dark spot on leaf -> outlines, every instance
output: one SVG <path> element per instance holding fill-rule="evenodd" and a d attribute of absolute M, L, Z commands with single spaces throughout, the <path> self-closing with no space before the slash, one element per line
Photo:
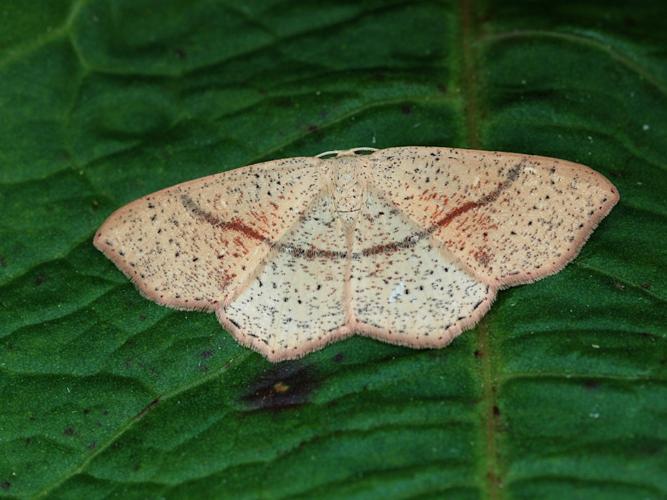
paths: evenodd
<path fill-rule="evenodd" d="M 333 361 L 339 363 L 343 361 L 345 357 L 343 353 L 338 353 L 333 357 Z"/>
<path fill-rule="evenodd" d="M 7 491 L 8 490 L 11 488 L 11 484 L 10 482 L 5 480 L 0 483 L 0 489 Z"/>
<path fill-rule="evenodd" d="M 501 413 L 499 407 L 495 405 L 494 405 L 492 409 L 493 413 L 493 414 L 495 417 L 499 417 Z"/>
<path fill-rule="evenodd" d="M 651 289 L 652 286 L 651 283 L 647 282 L 645 282 L 640 285 L 643 288 L 648 290 Z"/>
<path fill-rule="evenodd" d="M 160 400 L 160 398 L 158 397 L 149 403 L 137 414 L 137 418 L 141 418 L 151 411 L 159 404 Z"/>
<path fill-rule="evenodd" d="M 600 385 L 601 384 L 597 381 L 592 379 L 588 379 L 583 382 L 583 386 L 588 389 L 592 389 L 590 390 L 597 389 Z"/>
<path fill-rule="evenodd" d="M 313 133 L 317 132 L 319 129 L 319 127 L 317 125 L 311 124 L 307 127 L 308 132 Z"/>
<path fill-rule="evenodd" d="M 174 51 L 176 55 L 179 59 L 183 60 L 187 58 L 187 54 L 185 50 L 182 48 L 175 48 Z"/>
<path fill-rule="evenodd" d="M 241 400 L 252 410 L 261 410 L 278 411 L 306 404 L 311 393 L 318 385 L 316 380 L 315 373 L 310 365 L 304 365 L 300 362 L 286 361 L 261 373 L 256 380 L 250 383 L 248 392 L 241 396 Z"/>
<path fill-rule="evenodd" d="M 483 353 L 480 349 L 474 351 L 474 356 L 477 358 L 481 358 L 483 357 Z"/>
<path fill-rule="evenodd" d="M 629 28 L 633 28 L 638 25 L 636 20 L 630 16 L 626 16 L 624 17 L 623 18 L 623 23 L 625 27 Z"/>
<path fill-rule="evenodd" d="M 46 276 L 45 275 L 40 273 L 35 276 L 34 282 L 35 286 L 39 286 L 43 284 L 46 280 Z"/>
<path fill-rule="evenodd" d="M 213 351 L 209 350 L 205 350 L 200 355 L 202 359 L 208 359 L 213 356 Z"/>
<path fill-rule="evenodd" d="M 498 478 L 497 474 L 490 470 L 487 474 L 487 481 L 496 485 L 500 488 L 501 482 L 499 478 Z"/>
<path fill-rule="evenodd" d="M 75 434 L 75 430 L 74 427 L 70 426 L 69 426 L 64 429 L 63 434 L 66 436 L 72 436 Z"/>
<path fill-rule="evenodd" d="M 93 450 L 97 447 L 97 445 L 95 441 L 88 443 L 88 449 Z"/>
<path fill-rule="evenodd" d="M 288 97 L 280 97 L 282 98 L 277 98 L 275 101 L 276 105 L 282 107 L 293 107 L 294 103 L 292 99 Z"/>
<path fill-rule="evenodd" d="M 401 106 L 401 113 L 408 115 L 412 113 L 413 108 L 411 104 L 405 104 Z"/>

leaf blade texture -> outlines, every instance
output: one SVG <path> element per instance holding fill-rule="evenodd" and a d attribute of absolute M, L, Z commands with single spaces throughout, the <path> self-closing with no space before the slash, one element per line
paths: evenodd
<path fill-rule="evenodd" d="M 84 498 L 165 496 L 288 497 L 453 496 L 459 498 L 661 498 L 667 493 L 664 431 L 667 284 L 662 275 L 667 259 L 665 246 L 667 126 L 664 5 L 648 1 L 631 8 L 624 4 L 504 2 L 256 2 L 241 6 L 231 2 L 105 2 L 51 2 L 42 9 L 26 9 L 22 2 L 4 2 L 0 33 L 0 332 L 0 495 Z M 617 185 L 622 199 L 570 266 L 556 275 L 529 286 L 502 291 L 483 323 L 440 352 L 417 352 L 356 337 L 330 347 L 301 362 L 274 367 L 234 343 L 211 315 L 169 311 L 146 301 L 90 243 L 95 230 L 113 209 L 158 189 L 241 165 L 362 145 L 378 147 L 433 144 L 551 156 L 589 165 Z"/>

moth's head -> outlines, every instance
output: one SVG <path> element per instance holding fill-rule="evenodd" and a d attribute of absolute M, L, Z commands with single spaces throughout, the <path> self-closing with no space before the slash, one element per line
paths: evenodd
<path fill-rule="evenodd" d="M 352 224 L 360 212 L 365 202 L 367 187 L 367 166 L 368 162 L 365 156 L 354 154 L 351 150 L 341 152 L 335 157 L 324 160 L 327 166 L 326 170 L 330 180 L 329 185 L 329 193 L 333 202 L 334 216 L 347 224 Z"/>

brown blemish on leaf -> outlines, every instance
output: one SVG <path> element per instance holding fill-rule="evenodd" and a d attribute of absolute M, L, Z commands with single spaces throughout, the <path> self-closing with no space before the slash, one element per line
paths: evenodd
<path fill-rule="evenodd" d="M 142 418 L 151 411 L 157 407 L 160 402 L 160 398 L 158 397 L 153 400 L 146 405 L 137 415 L 138 419 Z"/>
<path fill-rule="evenodd" d="M 294 107 L 294 101 L 289 97 L 279 97 L 274 100 L 274 101 L 277 106 L 282 107 L 289 108 Z"/>
<path fill-rule="evenodd" d="M 344 361 L 345 357 L 346 356 L 342 353 L 338 353 L 333 357 L 333 361 L 337 363 Z"/>
<path fill-rule="evenodd" d="M 494 471 L 489 471 L 487 474 L 487 480 L 488 482 L 493 484 L 497 489 L 502 488 L 502 482 L 498 476 Z"/>
<path fill-rule="evenodd" d="M 303 365 L 298 362 L 284 362 L 261 373 L 257 379 L 249 384 L 250 390 L 240 398 L 251 410 L 261 410 L 278 411 L 303 405 L 307 403 L 312 392 L 318 386 L 313 368 L 309 365 Z"/>
<path fill-rule="evenodd" d="M 599 381 L 592 379 L 588 379 L 583 382 L 583 386 L 587 389 L 592 390 L 597 389 L 600 385 Z"/>

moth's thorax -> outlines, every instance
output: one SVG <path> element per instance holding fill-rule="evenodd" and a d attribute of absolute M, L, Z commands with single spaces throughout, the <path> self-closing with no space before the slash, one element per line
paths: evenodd
<path fill-rule="evenodd" d="M 365 202 L 368 182 L 367 161 L 364 157 L 352 156 L 341 156 L 327 160 L 327 168 L 329 192 L 333 202 L 334 216 L 345 223 L 353 223 L 359 214 Z"/>

